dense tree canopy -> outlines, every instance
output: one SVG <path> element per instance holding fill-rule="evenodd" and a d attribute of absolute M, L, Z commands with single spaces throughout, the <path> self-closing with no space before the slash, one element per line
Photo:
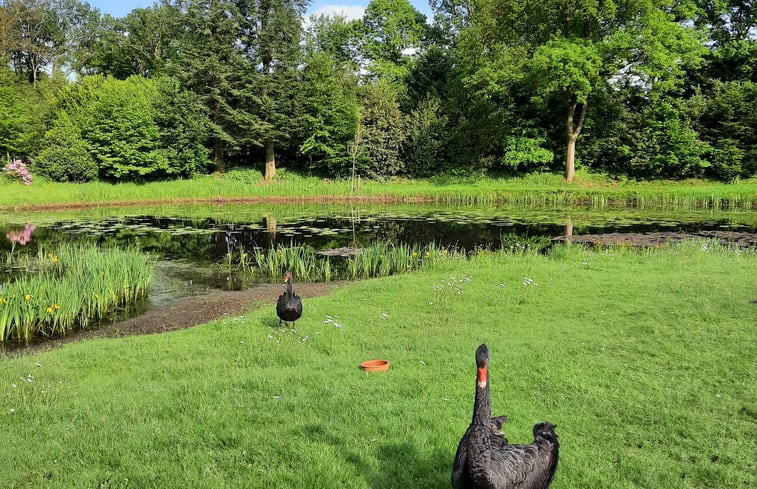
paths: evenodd
<path fill-rule="evenodd" d="M 354 171 L 366 178 L 495 172 L 563 171 L 570 182 L 577 166 L 637 178 L 710 177 L 729 181 L 757 174 L 757 18 L 750 0 L 433 0 L 434 19 L 427 19 L 406 0 L 371 0 L 362 19 L 350 21 L 340 17 L 304 18 L 307 0 L 161 0 L 118 19 L 101 13 L 82 0 L 0 0 L 0 153 L 27 161 L 37 173 L 59 181 L 134 180 L 182 177 L 208 171 L 225 172 L 229 165 L 258 167 L 272 180 L 278 165 L 340 178 Z"/>

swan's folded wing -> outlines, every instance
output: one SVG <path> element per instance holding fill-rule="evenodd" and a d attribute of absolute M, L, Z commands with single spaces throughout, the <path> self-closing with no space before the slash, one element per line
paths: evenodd
<path fill-rule="evenodd" d="M 468 432 L 466 432 L 461 440 L 454 460 L 452 474 L 452 485 L 455 489 L 463 487 L 466 487 L 465 463 L 467 458 L 467 446 Z"/>
<path fill-rule="evenodd" d="M 494 479 L 499 479 L 500 482 L 507 481 L 507 483 L 497 485 L 497 481 L 495 481 L 495 487 L 517 487 L 525 481 L 539 476 L 539 471 L 540 457 L 537 447 L 533 445 L 501 445 L 495 449 L 494 446 L 491 455 L 491 469 L 490 473 Z"/>
<path fill-rule="evenodd" d="M 508 446 L 508 441 L 503 432 L 494 432 L 493 430 L 490 440 L 492 450 L 500 450 L 504 448 L 502 447 Z"/>

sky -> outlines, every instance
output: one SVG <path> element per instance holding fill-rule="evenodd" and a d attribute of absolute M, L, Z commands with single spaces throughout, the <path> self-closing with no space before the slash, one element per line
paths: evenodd
<path fill-rule="evenodd" d="M 339 0 L 335 1 L 323 0 L 313 0 L 308 8 L 307 14 L 329 14 L 339 12 L 343 13 L 348 19 L 354 19 L 361 18 L 363 11 L 369 0 Z M 90 5 L 97 8 L 103 13 L 108 13 L 115 17 L 124 17 L 132 10 L 136 8 L 145 8 L 153 5 L 154 0 L 87 0 Z M 431 17 L 431 12 L 428 0 L 410 0 L 411 4 L 430 19 Z"/>

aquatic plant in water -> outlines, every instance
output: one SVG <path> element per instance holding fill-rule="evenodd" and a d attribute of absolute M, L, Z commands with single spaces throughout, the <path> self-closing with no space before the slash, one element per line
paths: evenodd
<path fill-rule="evenodd" d="M 442 247 L 433 242 L 424 246 L 381 242 L 377 242 L 362 248 L 350 249 L 346 256 L 332 256 L 327 253 L 319 253 L 313 247 L 305 245 L 280 245 L 268 249 L 256 248 L 249 253 L 240 250 L 237 254 L 230 251 L 226 256 L 224 267 L 230 270 L 233 268 L 240 273 L 250 276 L 258 273 L 272 277 L 282 277 L 285 271 L 290 270 L 301 280 L 312 281 L 329 281 L 335 279 L 355 279 L 381 277 L 415 270 L 423 266 L 433 265 L 441 260 L 464 255 L 463 251 Z"/>
<path fill-rule="evenodd" d="M 152 277 L 153 263 L 147 255 L 136 250 L 99 249 L 94 245 L 64 244 L 53 250 L 48 251 L 40 248 L 34 258 L 29 261 L 29 274 L 4 284 L 0 296 L 0 342 L 15 340 L 26 342 L 36 336 L 63 335 L 77 328 L 87 328 L 93 323 L 105 317 L 117 308 L 125 307 L 147 294 L 147 288 Z"/>

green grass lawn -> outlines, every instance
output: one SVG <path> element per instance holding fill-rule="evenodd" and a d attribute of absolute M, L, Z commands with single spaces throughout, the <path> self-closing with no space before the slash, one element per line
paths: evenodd
<path fill-rule="evenodd" d="M 438 203 L 515 203 L 527 205 L 564 205 L 579 201 L 601 207 L 610 203 L 633 204 L 642 207 L 678 207 L 725 206 L 752 207 L 757 200 L 757 178 L 731 184 L 699 180 L 642 182 L 618 181 L 602 175 L 580 172 L 573 184 L 567 184 L 562 176 L 557 174 L 536 174 L 510 178 L 459 179 L 440 177 L 423 180 L 396 179 L 388 182 L 364 181 L 354 193 L 356 197 L 402 201 L 422 200 Z M 233 170 L 222 176 L 205 175 L 192 179 L 139 184 L 133 183 L 112 184 L 100 182 L 81 184 L 47 182 L 38 178 L 29 186 L 0 180 L 0 207 L 10 211 L 24 206 L 79 203 L 101 205 L 108 203 L 150 201 L 166 202 L 188 200 L 271 198 L 317 199 L 347 199 L 351 190 L 349 180 L 333 180 L 302 176 L 282 169 L 273 183 L 265 184 L 257 170 Z"/>
<path fill-rule="evenodd" d="M 485 341 L 492 352 L 490 379 L 494 414 L 510 416 L 505 429 L 512 443 L 530 442 L 532 424 L 545 419 L 557 424 L 562 450 L 553 488 L 755 488 L 757 441 L 757 337 L 755 333 L 757 254 L 727 251 L 709 242 L 693 242 L 655 251 L 558 249 L 550 256 L 484 253 L 467 261 L 459 259 L 420 272 L 349 284 L 328 297 L 304 298 L 305 314 L 294 330 L 278 331 L 272 297 L 270 307 L 171 334 L 85 341 L 45 352 L 0 359 L 0 482 L 7 488 L 125 488 L 156 488 L 448 488 L 456 445 L 471 419 L 475 381 L 474 350 Z M 361 360 L 384 357 L 392 362 L 389 372 L 368 374 L 357 368 Z"/>

